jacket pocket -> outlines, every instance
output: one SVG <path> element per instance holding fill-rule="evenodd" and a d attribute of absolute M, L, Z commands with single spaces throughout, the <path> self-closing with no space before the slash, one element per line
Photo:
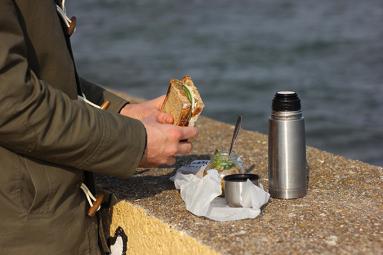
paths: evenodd
<path fill-rule="evenodd" d="M 23 161 L 25 170 L 24 177 L 20 186 L 20 192 L 21 202 L 26 214 L 30 215 L 32 214 L 37 215 L 46 214 L 50 212 L 50 203 L 52 195 L 52 182 L 50 181 L 48 173 L 46 167 L 40 162 L 22 157 L 21 160 Z"/>
<path fill-rule="evenodd" d="M 80 189 L 80 185 L 82 181 L 83 175 L 82 171 L 57 165 L 43 161 L 35 160 L 28 158 L 22 158 L 25 165 L 24 179 L 22 181 L 20 191 L 22 204 L 26 214 L 31 215 L 50 215 L 55 212 L 61 213 L 66 210 L 71 210 L 79 204 L 73 203 L 72 199 L 80 199 L 81 190 Z"/>

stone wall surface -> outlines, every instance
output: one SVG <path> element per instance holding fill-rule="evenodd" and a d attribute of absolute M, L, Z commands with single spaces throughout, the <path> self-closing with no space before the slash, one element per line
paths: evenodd
<path fill-rule="evenodd" d="M 193 143 L 193 155 L 178 158 L 176 166 L 171 168 L 145 169 L 138 169 L 137 174 L 126 180 L 102 176 L 97 177 L 99 186 L 115 193 L 122 202 L 115 206 L 113 215 L 111 233 L 118 225 L 123 226 L 129 237 L 128 254 L 383 254 L 383 168 L 356 161 L 308 147 L 307 156 L 310 174 L 308 195 L 303 198 L 292 200 L 271 199 L 263 209 L 261 215 L 254 219 L 229 222 L 217 222 L 195 216 L 188 212 L 178 192 L 169 178 L 178 167 L 195 159 L 207 159 L 216 148 L 228 148 L 233 130 L 233 126 L 203 117 L 198 123 L 200 135 Z M 237 154 L 242 155 L 246 166 L 255 165 L 253 172 L 261 176 L 261 182 L 268 190 L 267 167 L 267 136 L 256 132 L 242 130 L 234 147 Z M 154 227 L 157 223 L 168 229 L 159 231 Z M 141 216 L 137 218 L 135 209 Z M 139 224 L 148 220 L 150 223 Z"/>

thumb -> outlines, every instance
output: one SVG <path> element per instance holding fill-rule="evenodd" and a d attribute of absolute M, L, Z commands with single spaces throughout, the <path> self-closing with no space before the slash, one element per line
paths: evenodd
<path fill-rule="evenodd" d="M 151 100 L 150 101 L 151 104 L 158 109 L 160 109 L 163 103 L 166 96 L 165 95 L 161 95 L 163 96 L 160 96 Z"/>

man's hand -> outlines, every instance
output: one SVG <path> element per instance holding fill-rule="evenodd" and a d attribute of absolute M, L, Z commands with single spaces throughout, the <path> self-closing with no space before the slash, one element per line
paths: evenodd
<path fill-rule="evenodd" d="M 146 101 L 142 103 L 134 104 L 128 104 L 121 109 L 120 114 L 121 114 L 128 117 L 137 119 L 143 121 L 144 119 L 151 118 L 155 118 L 158 122 L 172 124 L 173 122 L 173 118 L 170 114 L 164 113 L 160 111 L 161 106 L 165 98 L 165 95 L 159 97 L 152 100 Z"/>
<path fill-rule="evenodd" d="M 147 144 L 145 153 L 139 167 L 152 167 L 162 165 L 173 165 L 175 162 L 175 155 L 182 155 L 190 153 L 192 149 L 192 144 L 186 140 L 196 137 L 198 132 L 196 128 L 192 127 L 182 127 L 171 125 L 174 121 L 171 115 L 160 111 L 161 106 L 165 98 L 165 95 L 154 99 L 137 104 L 127 104 L 120 112 L 122 115 L 140 120 L 145 126 L 147 134 Z"/>
<path fill-rule="evenodd" d="M 172 165 L 176 162 L 175 155 L 181 155 L 190 153 L 192 149 L 192 144 L 185 140 L 193 138 L 197 136 L 198 132 L 197 128 L 191 127 L 181 127 L 173 125 L 166 124 L 162 124 L 158 123 L 155 119 L 151 118 L 147 118 L 142 121 L 146 129 L 147 135 L 147 145 L 146 149 L 145 154 L 140 164 L 141 167 L 149 167 L 163 165 Z"/>

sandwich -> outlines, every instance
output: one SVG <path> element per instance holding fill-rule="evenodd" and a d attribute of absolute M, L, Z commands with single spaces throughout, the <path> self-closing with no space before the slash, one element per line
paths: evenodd
<path fill-rule="evenodd" d="M 172 115 L 174 119 L 174 124 L 180 126 L 194 126 L 204 107 L 204 104 L 199 93 L 197 88 L 193 82 L 190 76 L 186 76 L 179 80 L 174 79 L 170 81 L 170 82 L 166 96 L 161 108 L 161 111 L 168 113 Z"/>

